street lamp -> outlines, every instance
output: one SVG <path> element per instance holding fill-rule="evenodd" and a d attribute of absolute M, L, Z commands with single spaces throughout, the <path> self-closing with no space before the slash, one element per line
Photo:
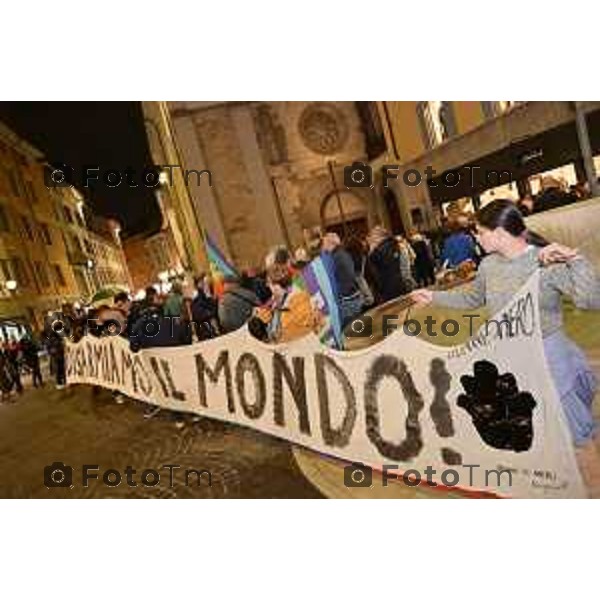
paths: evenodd
<path fill-rule="evenodd" d="M 86 265 L 89 270 L 91 270 L 93 269 L 95 264 L 93 260 L 91 259 L 87 259 L 86 264 Z"/>
<path fill-rule="evenodd" d="M 169 177 L 166 172 L 161 170 L 159 174 L 159 184 L 162 185 L 167 185 L 170 181 Z"/>
<path fill-rule="evenodd" d="M 13 280 L 10 280 L 6 281 L 5 285 L 7 289 L 8 290 L 12 292 L 15 291 L 18 286 L 17 281 Z"/>

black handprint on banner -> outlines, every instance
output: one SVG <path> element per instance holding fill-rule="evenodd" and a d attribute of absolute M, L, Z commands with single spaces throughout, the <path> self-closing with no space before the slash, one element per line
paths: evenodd
<path fill-rule="evenodd" d="M 533 410 L 537 404 L 531 393 L 520 391 L 515 377 L 511 372 L 500 375 L 496 364 L 483 360 L 474 363 L 474 375 L 463 375 L 460 380 L 465 392 L 459 395 L 457 405 L 468 412 L 482 440 L 488 445 L 494 448 L 519 452 L 527 451 L 531 448 L 534 433 L 532 420 Z"/>

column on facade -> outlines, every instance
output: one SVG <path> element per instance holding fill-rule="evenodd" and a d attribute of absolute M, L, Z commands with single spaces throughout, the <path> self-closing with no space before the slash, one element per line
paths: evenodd
<path fill-rule="evenodd" d="M 193 183 L 187 187 L 192 201 L 192 209 L 195 213 L 198 221 L 228 258 L 231 258 L 232 254 L 220 205 L 214 185 L 210 186 L 206 184 L 196 185 L 194 179 L 195 175 L 191 175 L 189 180 Z M 174 124 L 182 155 L 184 169 L 200 171 L 206 169 L 210 171 L 210 164 L 203 149 L 201 137 L 194 123 L 192 116 L 184 115 L 174 118 Z"/>
<path fill-rule="evenodd" d="M 276 194 L 277 190 L 274 186 L 278 183 L 272 179 L 268 171 L 258 141 L 250 105 L 241 105 L 235 107 L 232 112 L 232 119 L 239 142 L 241 157 L 256 204 L 255 209 L 259 212 L 263 235 L 267 248 L 276 245 L 290 243 L 289 234 L 286 230 L 285 219 L 279 198 Z"/>

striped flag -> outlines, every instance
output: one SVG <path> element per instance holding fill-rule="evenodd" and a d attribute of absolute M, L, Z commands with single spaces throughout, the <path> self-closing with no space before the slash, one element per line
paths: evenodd
<path fill-rule="evenodd" d="M 302 271 L 302 276 L 306 287 L 317 307 L 321 312 L 325 319 L 324 325 L 319 334 L 320 341 L 327 345 L 342 349 L 343 345 L 342 324 L 338 302 L 333 259 L 329 253 L 323 253 L 318 257 L 312 260 Z"/>
<path fill-rule="evenodd" d="M 228 261 L 218 247 L 209 234 L 205 233 L 204 237 L 207 255 L 209 262 L 214 293 L 217 297 L 221 297 L 223 290 L 223 280 L 225 276 L 233 276 L 238 277 L 239 275 L 235 268 Z"/>

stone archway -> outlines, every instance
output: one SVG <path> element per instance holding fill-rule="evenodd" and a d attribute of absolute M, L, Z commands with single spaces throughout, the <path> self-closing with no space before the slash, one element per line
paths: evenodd
<path fill-rule="evenodd" d="M 342 238 L 347 237 L 356 237 L 363 238 L 366 236 L 369 226 L 369 209 L 366 200 L 351 192 L 344 190 L 338 190 L 337 192 L 331 191 L 325 196 L 321 203 L 320 212 L 321 225 L 324 230 L 336 231 Z"/>

